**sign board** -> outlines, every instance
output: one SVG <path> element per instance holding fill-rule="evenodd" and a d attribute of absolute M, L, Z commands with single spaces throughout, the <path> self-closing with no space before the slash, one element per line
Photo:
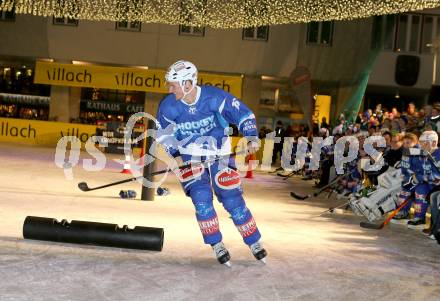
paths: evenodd
<path fill-rule="evenodd" d="M 100 88 L 119 90 L 131 90 L 161 93 L 167 93 L 165 85 L 165 70 L 128 67 L 118 67 L 104 66 L 85 64 L 68 64 L 37 61 L 35 69 L 34 83 L 42 84 L 81 87 Z M 202 72 L 198 74 L 198 80 L 200 85 L 209 85 L 216 86 L 230 93 L 239 98 L 242 96 L 242 76 L 237 76 L 221 75 Z"/>

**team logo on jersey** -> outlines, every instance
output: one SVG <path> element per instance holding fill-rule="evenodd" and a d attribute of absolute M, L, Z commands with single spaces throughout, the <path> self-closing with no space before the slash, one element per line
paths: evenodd
<path fill-rule="evenodd" d="M 257 230 L 257 228 L 255 220 L 254 220 L 252 216 L 248 221 L 241 225 L 238 225 L 236 226 L 238 230 L 242 236 L 244 238 L 248 237 L 255 233 Z"/>
<path fill-rule="evenodd" d="M 215 233 L 219 232 L 219 224 L 217 216 L 214 216 L 213 218 L 206 220 L 198 221 L 199 226 L 201 231 L 203 235 L 211 235 Z"/>
<path fill-rule="evenodd" d="M 230 190 L 240 187 L 241 183 L 240 178 L 240 176 L 238 172 L 232 169 L 226 169 L 224 170 L 220 170 L 215 176 L 215 182 L 217 186 L 223 189 Z"/>
<path fill-rule="evenodd" d="M 189 113 L 194 115 L 195 113 L 196 115 L 196 107 L 194 106 L 190 106 L 188 111 Z"/>
<path fill-rule="evenodd" d="M 181 182 L 185 182 L 198 178 L 203 174 L 204 170 L 204 166 L 202 165 L 197 165 L 195 166 L 191 166 L 184 168 L 182 168 L 176 172 L 177 176 Z"/>
<path fill-rule="evenodd" d="M 235 97 L 232 102 L 232 106 L 236 108 L 238 111 L 240 107 L 240 103 Z"/>
<path fill-rule="evenodd" d="M 198 120 L 189 121 L 176 124 L 177 129 L 181 132 L 182 135 L 200 134 L 203 135 L 207 133 L 217 126 L 215 120 L 215 115 L 212 115 L 205 118 Z"/>
<path fill-rule="evenodd" d="M 413 205 L 413 206 L 415 213 L 421 213 L 422 211 L 422 204 L 415 202 Z M 425 195 L 420 195 L 416 194 L 416 198 L 425 197 Z"/>

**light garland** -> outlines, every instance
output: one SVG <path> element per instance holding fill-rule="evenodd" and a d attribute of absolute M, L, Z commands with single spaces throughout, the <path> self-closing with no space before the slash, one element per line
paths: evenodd
<path fill-rule="evenodd" d="M 385 14 L 397 13 L 440 7 L 440 0 L 272 0 L 141 0 L 0 0 L 0 11 L 10 11 L 14 9 L 17 14 L 30 14 L 38 16 L 45 16 L 66 17 L 76 19 L 118 21 L 138 21 L 149 23 L 179 24 L 193 26 L 208 26 L 214 28 L 243 28 L 256 26 L 331 20 L 347 20 Z"/>

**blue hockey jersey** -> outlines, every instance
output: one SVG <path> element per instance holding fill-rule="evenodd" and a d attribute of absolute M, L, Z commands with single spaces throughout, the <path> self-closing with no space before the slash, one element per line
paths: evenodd
<path fill-rule="evenodd" d="M 229 143 L 227 129 L 230 123 L 236 125 L 241 133 L 246 137 L 256 139 L 258 135 L 255 117 L 252 111 L 242 102 L 229 93 L 216 87 L 210 86 L 196 86 L 197 94 L 195 102 L 190 105 L 183 100 L 176 100 L 175 95 L 171 94 L 167 95 L 160 103 L 157 115 L 159 126 L 156 138 L 158 142 L 162 144 L 171 155 L 176 155 L 177 153 L 191 155 L 205 155 L 207 152 L 196 153 L 202 149 L 216 150 L 225 149 L 225 144 Z M 231 152 L 227 146 L 227 152 Z"/>
<path fill-rule="evenodd" d="M 423 158 L 423 164 L 422 162 L 423 169 L 424 181 L 429 183 L 430 184 L 438 183 L 440 180 L 440 166 L 436 166 L 435 163 L 440 164 L 440 149 L 438 148 L 431 154 L 432 158 L 432 159 L 427 156 Z"/>
<path fill-rule="evenodd" d="M 410 156 L 402 155 L 401 163 L 402 183 L 403 186 L 407 185 L 411 185 L 411 179 L 413 175 L 415 176 L 418 182 L 422 182 L 423 180 L 423 165 L 422 167 L 423 160 L 422 156 Z M 417 149 L 420 146 L 416 146 Z"/>

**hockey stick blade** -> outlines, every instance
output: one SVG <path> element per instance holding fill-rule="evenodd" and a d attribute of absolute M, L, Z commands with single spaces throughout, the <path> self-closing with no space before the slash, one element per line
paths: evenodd
<path fill-rule="evenodd" d="M 378 224 L 367 222 L 363 221 L 361 222 L 360 223 L 360 227 L 368 229 L 372 229 L 379 230 L 383 228 L 385 224 L 383 223 L 385 222 Z"/>
<path fill-rule="evenodd" d="M 285 175 L 283 174 L 277 173 L 277 176 L 284 178 L 288 178 L 290 174 Z"/>
<path fill-rule="evenodd" d="M 290 192 L 290 196 L 293 198 L 300 200 L 304 200 L 310 197 L 310 195 L 304 195 L 306 196 L 298 195 L 298 194 L 294 192 Z"/>
<path fill-rule="evenodd" d="M 91 189 L 87 186 L 89 185 L 85 182 L 81 182 L 79 183 L 78 184 L 78 188 L 83 191 L 88 191 Z"/>
<path fill-rule="evenodd" d="M 334 207 L 330 207 L 330 208 L 320 213 L 318 216 L 319 217 L 326 213 L 333 213 L 335 210 L 348 205 L 350 203 L 348 202 L 344 202 L 344 203 Z"/>
<path fill-rule="evenodd" d="M 282 177 L 284 181 L 285 180 L 286 180 L 292 177 L 295 173 L 296 172 L 292 172 L 286 175 L 284 174 L 277 173 L 277 176 Z"/>
<path fill-rule="evenodd" d="M 277 168 L 273 171 L 267 172 L 270 174 L 276 173 L 284 169 L 281 167 L 279 168 Z"/>
<path fill-rule="evenodd" d="M 283 180 L 286 180 L 290 178 L 295 174 L 293 173 L 291 173 L 287 175 Z"/>
<path fill-rule="evenodd" d="M 86 182 L 82 182 L 78 184 L 79 189 L 85 192 L 104 188 L 112 186 L 126 183 L 130 182 L 135 181 L 141 178 L 142 177 L 135 177 L 131 178 L 123 180 L 108 184 L 96 187 L 90 188 Z"/>
<path fill-rule="evenodd" d="M 304 200 L 310 197 L 316 197 L 324 191 L 332 186 L 343 177 L 347 175 L 345 174 L 339 176 L 333 180 L 328 184 L 322 187 L 318 190 L 313 193 L 314 194 L 303 196 L 299 195 L 294 192 L 292 192 L 290 193 L 291 197 L 300 200 Z"/>

